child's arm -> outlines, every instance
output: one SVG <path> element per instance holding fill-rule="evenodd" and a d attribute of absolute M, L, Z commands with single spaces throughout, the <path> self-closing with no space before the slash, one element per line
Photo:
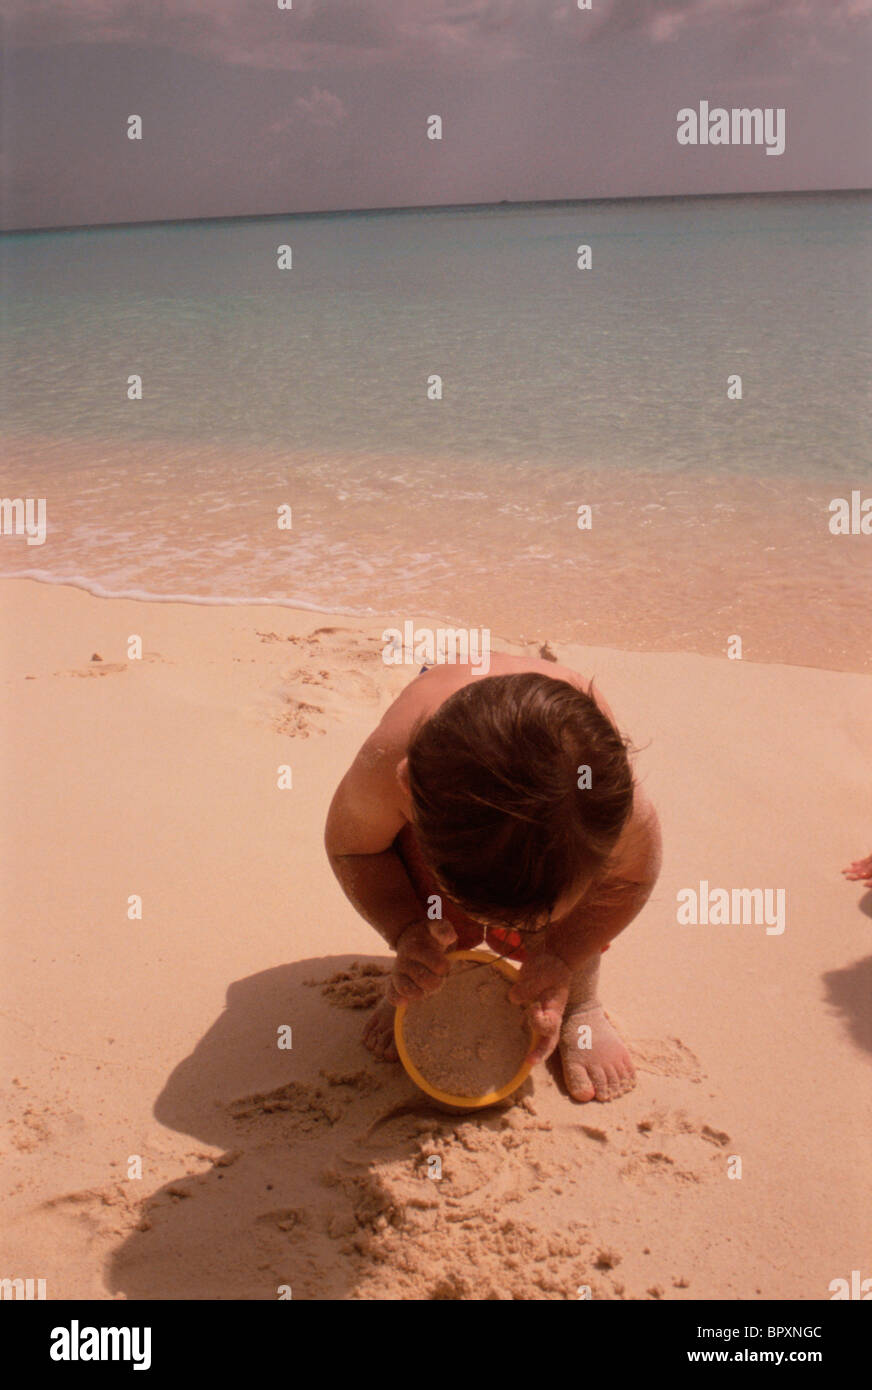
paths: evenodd
<path fill-rule="evenodd" d="M 600 952 L 635 919 L 650 895 L 658 879 L 662 861 L 662 840 L 657 812 L 638 783 L 635 788 L 633 812 L 603 872 L 594 882 L 579 903 L 562 921 L 550 925 L 546 933 L 546 949 L 563 959 L 574 972 L 592 955 Z"/>
<path fill-rule="evenodd" d="M 329 810 L 325 833 L 325 846 L 332 868 L 351 904 L 398 953 L 389 997 L 393 1003 L 436 990 L 448 968 L 444 953 L 456 937 L 448 922 L 429 922 L 400 857 L 391 846 L 407 820 L 400 806 L 395 773 L 398 752 L 380 747 L 369 739 L 337 789 Z"/>
<path fill-rule="evenodd" d="M 392 845 L 405 820 L 399 809 L 388 800 L 378 778 L 361 761 L 360 755 L 338 786 L 328 813 L 325 834 L 325 846 L 332 868 L 350 902 L 394 949 L 405 927 L 422 920 L 423 910 L 403 864 Z"/>
<path fill-rule="evenodd" d="M 510 996 L 517 1002 L 531 1005 L 531 1016 L 541 1038 L 528 1060 L 535 1062 L 549 1055 L 558 1042 L 562 1017 L 569 995 L 570 984 L 639 913 L 652 892 L 658 878 L 662 854 L 659 820 L 653 807 L 637 785 L 635 812 L 611 858 L 608 870 L 564 919 L 550 924 L 542 940 L 531 949 Z"/>

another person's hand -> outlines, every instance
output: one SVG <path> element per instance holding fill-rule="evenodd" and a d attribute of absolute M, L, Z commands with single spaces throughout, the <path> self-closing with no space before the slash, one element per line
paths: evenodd
<path fill-rule="evenodd" d="M 845 877 L 851 881 L 863 881 L 865 887 L 872 888 L 872 853 L 864 859 L 856 861 L 842 871 Z"/>
<path fill-rule="evenodd" d="M 518 980 L 511 989 L 509 997 L 513 1002 L 528 1005 L 528 1016 L 539 1034 L 539 1038 L 526 1059 L 533 1065 L 548 1057 L 559 1041 L 561 1024 L 568 1000 L 571 971 L 563 960 L 547 951 L 542 950 L 527 958 L 520 971 Z"/>
<path fill-rule="evenodd" d="M 457 940 L 456 934 L 449 922 L 424 919 L 409 926 L 403 931 L 396 944 L 396 957 L 386 996 L 389 1002 L 395 1004 L 434 993 L 440 986 L 449 969 L 446 953 Z"/>

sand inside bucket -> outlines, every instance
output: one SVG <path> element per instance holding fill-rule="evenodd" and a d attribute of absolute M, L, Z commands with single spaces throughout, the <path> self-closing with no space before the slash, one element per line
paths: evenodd
<path fill-rule="evenodd" d="M 455 961 L 439 992 L 408 1004 L 403 1023 L 403 1037 L 410 1060 L 431 1085 L 444 1092 L 468 1099 L 498 1090 L 513 1080 L 530 1048 L 530 1036 L 523 1008 L 507 999 L 513 983 L 494 968 L 478 961 Z"/>

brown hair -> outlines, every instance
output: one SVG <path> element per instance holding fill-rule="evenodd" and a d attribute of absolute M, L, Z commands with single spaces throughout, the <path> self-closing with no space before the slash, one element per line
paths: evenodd
<path fill-rule="evenodd" d="M 625 741 L 590 695 L 566 681 L 535 673 L 477 678 L 451 695 L 434 713 L 415 728 L 407 752 L 414 825 L 422 853 L 444 891 L 472 916 L 478 911 L 518 928 L 553 910 L 555 905 L 583 877 L 601 870 L 632 809 L 633 777 Z M 578 768 L 590 766 L 590 788 L 580 790 Z"/>

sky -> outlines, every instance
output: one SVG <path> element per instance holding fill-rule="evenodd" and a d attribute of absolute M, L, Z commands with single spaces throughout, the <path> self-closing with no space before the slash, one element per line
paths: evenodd
<path fill-rule="evenodd" d="M 512 201 L 871 187 L 872 176 L 872 0 L 593 0 L 582 10 L 576 0 L 290 0 L 189 0 L 0 0 L 3 46 L 0 122 L 0 228 L 11 229 L 329 210 Z M 771 156 L 759 145 L 680 145 L 677 112 L 706 100 L 711 106 L 785 109 L 785 152 Z M 142 118 L 142 140 L 127 138 L 129 115 Z M 429 116 L 442 118 L 442 140 L 427 139 Z"/>

